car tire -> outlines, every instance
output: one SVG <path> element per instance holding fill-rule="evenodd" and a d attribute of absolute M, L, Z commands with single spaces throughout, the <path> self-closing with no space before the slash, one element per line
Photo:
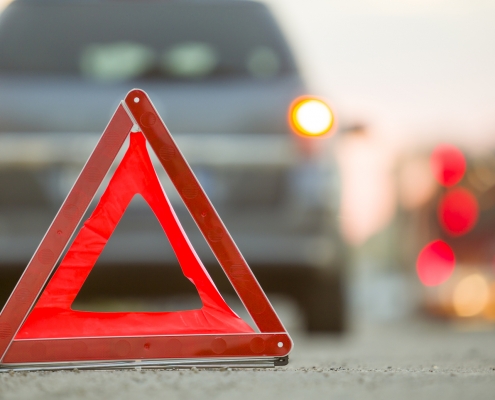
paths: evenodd
<path fill-rule="evenodd" d="M 306 327 L 309 332 L 326 332 L 339 333 L 345 331 L 345 302 L 343 286 L 343 280 L 340 274 L 325 275 L 321 274 L 311 274 L 303 291 L 300 302 L 306 319 Z"/>

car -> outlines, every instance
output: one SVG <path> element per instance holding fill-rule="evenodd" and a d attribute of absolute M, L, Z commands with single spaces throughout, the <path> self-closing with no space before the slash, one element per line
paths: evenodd
<path fill-rule="evenodd" d="M 269 296 L 278 293 L 296 300 L 311 331 L 342 331 L 345 325 L 343 282 L 346 254 L 336 221 L 339 193 L 339 177 L 331 151 L 331 141 L 324 139 L 335 117 L 321 99 L 307 96 L 308 89 L 300 74 L 290 48 L 269 9 L 261 3 L 247 1 L 153 1 L 14 0 L 0 15 L 0 244 L 0 261 L 5 297 L 33 253 L 121 99 L 133 86 L 146 90 L 250 266 Z M 153 213 L 139 197 L 130 205 L 77 298 L 101 293 L 105 296 L 195 293 L 194 288 L 184 277 Z M 157 168 L 165 190 L 197 252 L 222 292 L 234 293 L 166 174 Z"/>

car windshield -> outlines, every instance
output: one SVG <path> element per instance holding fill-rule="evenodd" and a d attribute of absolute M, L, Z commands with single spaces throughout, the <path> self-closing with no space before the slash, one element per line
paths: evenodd
<path fill-rule="evenodd" d="M 247 2 L 189 3 L 157 2 L 46 2 L 16 1 L 0 17 L 0 74 L 37 74 L 78 75 L 97 81 L 124 81 L 142 79 L 187 80 L 209 79 L 232 76 L 243 76 L 257 78 L 270 78 L 293 72 L 294 64 L 287 46 L 269 12 L 263 5 Z"/>

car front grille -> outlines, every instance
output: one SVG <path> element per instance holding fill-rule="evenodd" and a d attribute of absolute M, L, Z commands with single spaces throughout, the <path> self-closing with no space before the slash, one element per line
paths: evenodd
<path fill-rule="evenodd" d="M 49 206 L 49 197 L 47 196 L 40 178 L 40 174 L 33 170 L 20 168 L 4 168 L 0 170 L 0 200 L 0 210 L 7 211 L 12 208 L 26 207 L 31 208 L 45 208 Z"/>
<path fill-rule="evenodd" d="M 283 203 L 285 190 L 287 185 L 286 178 L 287 174 L 285 170 L 281 169 L 267 168 L 257 167 L 259 168 L 237 168 L 219 171 L 217 175 L 217 179 L 222 180 L 226 188 L 225 203 L 232 207 L 244 208 L 255 207 L 275 207 Z"/>

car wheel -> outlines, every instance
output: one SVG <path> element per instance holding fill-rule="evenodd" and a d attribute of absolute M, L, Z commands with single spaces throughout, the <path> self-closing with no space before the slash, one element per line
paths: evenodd
<path fill-rule="evenodd" d="M 306 320 L 307 328 L 308 332 L 335 332 L 333 333 L 343 332 L 345 328 L 345 304 L 342 275 L 338 274 L 327 275 L 319 274 L 311 274 L 301 296 L 300 302 L 304 312 Z"/>

